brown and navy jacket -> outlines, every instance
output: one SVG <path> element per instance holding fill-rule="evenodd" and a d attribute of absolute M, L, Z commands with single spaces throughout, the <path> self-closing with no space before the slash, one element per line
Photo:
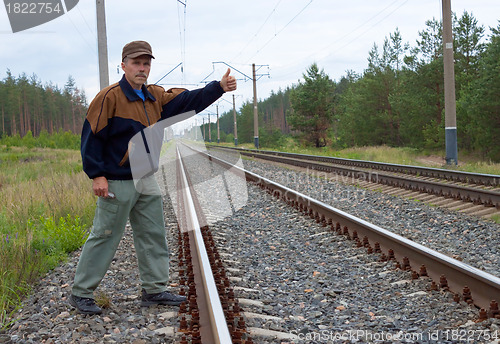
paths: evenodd
<path fill-rule="evenodd" d="M 145 97 L 145 102 L 137 95 L 124 76 L 120 81 L 101 90 L 91 103 L 89 107 L 82 131 L 81 144 L 81 152 L 84 172 L 92 179 L 101 176 L 111 180 L 125 180 L 132 179 L 130 164 L 128 160 L 128 145 L 131 138 L 137 133 L 161 120 L 186 112 L 193 110 L 197 113 L 203 110 L 224 94 L 219 82 L 214 81 L 199 89 L 189 91 L 185 89 L 175 88 L 166 91 L 161 86 L 153 85 L 143 85 L 142 90 Z"/>

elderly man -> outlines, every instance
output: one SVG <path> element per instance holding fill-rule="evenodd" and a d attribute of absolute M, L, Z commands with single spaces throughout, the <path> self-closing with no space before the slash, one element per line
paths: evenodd
<path fill-rule="evenodd" d="M 93 293 L 103 278 L 110 265 L 129 219 L 133 230 L 134 244 L 136 250 L 142 287 L 142 297 L 141 306 L 149 306 L 154 304 L 169 305 L 178 305 L 187 299 L 183 296 L 176 295 L 167 291 L 169 260 L 164 222 L 162 201 L 160 193 L 144 193 L 135 188 L 130 165 L 128 147 L 130 139 L 137 133 L 159 121 L 192 110 L 199 112 L 206 108 L 225 93 L 236 89 L 236 81 L 228 69 L 220 82 L 212 81 L 203 88 L 190 91 L 178 88 L 165 91 L 162 87 L 146 84 L 151 68 L 151 62 L 154 58 L 150 44 L 144 41 L 134 41 L 123 46 L 121 66 L 125 74 L 120 81 L 101 90 L 90 104 L 82 131 L 81 150 L 84 170 L 92 181 L 93 191 L 98 198 L 92 230 L 83 248 L 76 271 L 72 293 L 69 300 L 70 304 L 80 312 L 86 314 L 100 314 L 103 310 L 94 302 Z M 159 188 L 153 178 L 147 182 Z"/>

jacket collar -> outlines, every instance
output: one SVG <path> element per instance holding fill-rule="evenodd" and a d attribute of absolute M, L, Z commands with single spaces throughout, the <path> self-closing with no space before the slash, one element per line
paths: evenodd
<path fill-rule="evenodd" d="M 129 101 L 133 101 L 142 100 L 136 93 L 125 77 L 125 75 L 124 74 L 122 78 L 119 82 L 120 87 L 123 92 Z M 148 91 L 146 86 L 142 84 L 142 90 L 144 95 L 147 100 L 148 98 L 153 101 L 156 101 L 155 97 Z"/>

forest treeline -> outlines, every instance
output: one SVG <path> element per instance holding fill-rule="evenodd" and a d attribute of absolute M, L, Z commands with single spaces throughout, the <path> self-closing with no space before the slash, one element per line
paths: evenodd
<path fill-rule="evenodd" d="M 0 83 L 0 138 L 6 136 L 18 136 L 23 137 L 27 135 L 38 136 L 42 133 L 54 134 L 62 131 L 68 131 L 80 134 L 87 109 L 87 104 L 85 93 L 77 88 L 74 80 L 70 75 L 63 89 L 51 83 L 43 85 L 35 74 L 29 77 L 24 73 L 17 77 L 13 76 L 11 72 L 7 69 L 7 76 Z"/>
<path fill-rule="evenodd" d="M 308 68 L 299 83 L 273 94 L 268 98 L 258 103 L 259 115 L 259 139 L 262 146 L 279 146 L 290 136 L 298 138 L 304 143 L 318 147 L 329 145 L 340 147 L 375 145 L 405 146 L 427 149 L 444 149 L 444 81 L 442 27 L 442 22 L 434 19 L 426 22 L 414 45 L 404 42 L 398 29 L 386 37 L 382 46 L 373 45 L 368 55 L 368 67 L 361 73 L 349 71 L 338 81 L 332 80 L 315 62 Z M 486 35 L 486 29 L 467 11 L 459 18 L 454 14 L 453 26 L 457 111 L 458 148 L 479 153 L 485 158 L 500 162 L 500 42 L 500 26 L 491 29 L 491 34 Z M 253 118 L 253 102 L 247 102 L 242 107 L 238 116 L 238 143 L 254 143 Z M 230 143 L 234 138 L 233 111 L 220 116 L 221 138 Z"/>

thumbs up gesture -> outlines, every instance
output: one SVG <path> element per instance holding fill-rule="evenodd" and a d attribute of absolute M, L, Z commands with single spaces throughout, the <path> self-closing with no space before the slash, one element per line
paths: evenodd
<path fill-rule="evenodd" d="M 230 74 L 230 68 L 228 68 L 226 73 L 223 76 L 220 82 L 221 87 L 223 88 L 224 92 L 227 92 L 236 90 L 237 86 L 237 84 L 236 79 L 232 76 L 228 75 Z"/>

